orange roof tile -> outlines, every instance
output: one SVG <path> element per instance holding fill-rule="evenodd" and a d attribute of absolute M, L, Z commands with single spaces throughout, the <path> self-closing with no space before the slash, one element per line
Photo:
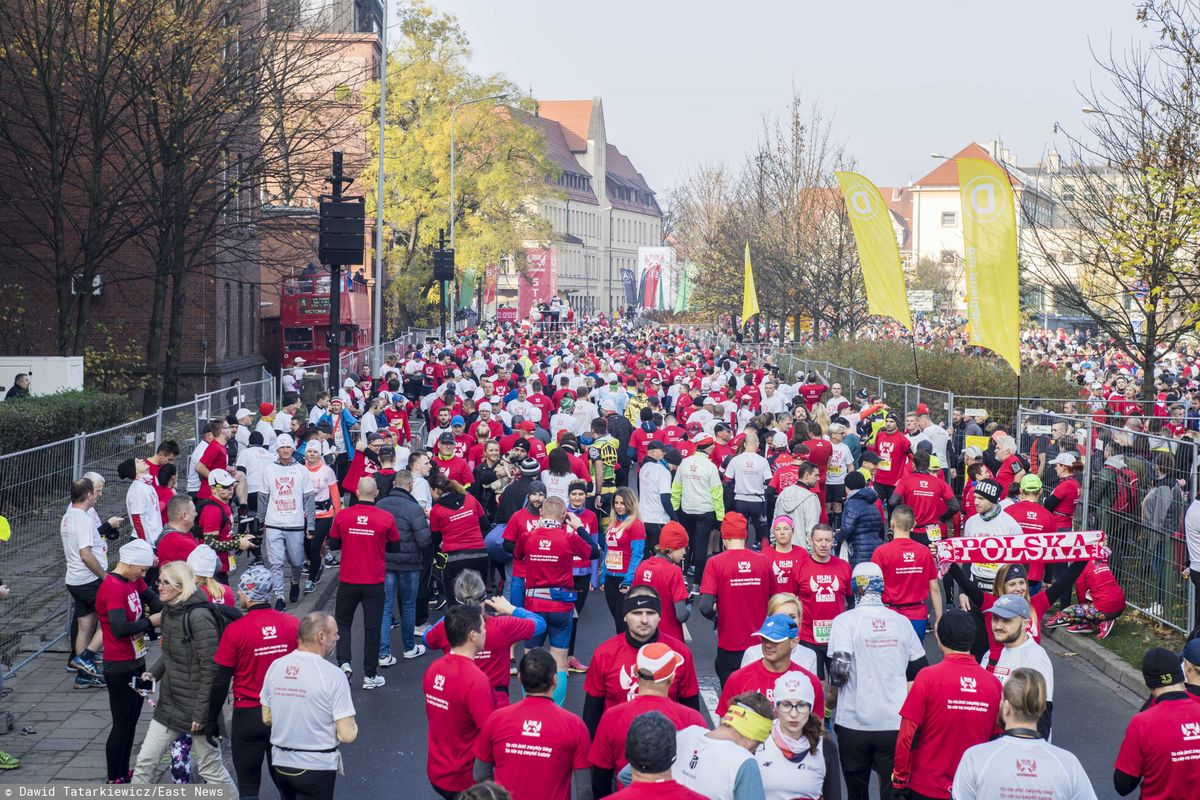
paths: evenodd
<path fill-rule="evenodd" d="M 591 113 L 593 106 L 593 100 L 561 100 L 559 101 L 539 101 L 538 108 L 539 116 L 553 120 L 561 124 L 568 146 L 572 152 L 586 152 L 589 134 Z"/>
<path fill-rule="evenodd" d="M 975 158 L 997 163 L 991 156 L 989 152 L 977 143 L 973 142 L 949 159 L 945 160 L 929 173 L 912 184 L 917 187 L 959 187 L 959 178 L 955 158 Z M 1015 186 L 1019 184 L 1009 175 L 1010 181 Z"/>

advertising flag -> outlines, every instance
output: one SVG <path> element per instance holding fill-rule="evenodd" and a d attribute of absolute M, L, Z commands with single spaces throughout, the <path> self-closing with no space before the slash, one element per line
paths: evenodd
<path fill-rule="evenodd" d="M 879 190 L 870 180 L 857 173 L 841 171 L 835 173 L 846 206 L 857 245 L 870 313 L 893 318 L 911 332 L 913 328 L 902 265 L 890 214 Z"/>
<path fill-rule="evenodd" d="M 524 272 L 518 277 L 518 319 L 528 319 L 534 305 L 543 301 L 549 302 L 557 294 L 556 285 L 556 255 L 554 249 L 526 249 L 526 264 Z"/>
<path fill-rule="evenodd" d="M 475 299 L 476 285 L 478 278 L 476 271 L 472 268 L 467 268 L 462 275 L 458 297 L 459 303 L 458 308 L 464 310 L 473 308 Z"/>
<path fill-rule="evenodd" d="M 499 267 L 498 263 L 492 263 L 487 266 L 485 276 L 483 295 L 483 304 L 488 305 L 495 303 L 497 290 Z"/>
<path fill-rule="evenodd" d="M 981 159 L 961 158 L 956 160 L 959 175 L 963 228 L 969 343 L 990 349 L 1009 363 L 1016 374 L 1020 374 L 1019 324 L 1020 319 L 1015 202 L 1010 180 L 1005 172 L 994 162 Z"/>
<path fill-rule="evenodd" d="M 638 278 L 639 288 L 638 303 L 639 307 L 650 309 L 671 309 L 675 302 L 675 285 L 678 280 L 674 249 L 670 247 L 638 247 Z"/>
<path fill-rule="evenodd" d="M 679 281 L 674 308 L 674 313 L 685 313 L 690 310 L 690 299 L 692 274 L 693 266 L 691 262 L 685 260 L 680 273 Z"/>
<path fill-rule="evenodd" d="M 625 304 L 631 306 L 636 305 L 637 295 L 636 279 L 633 270 L 622 268 L 620 273 L 625 299 Z"/>
<path fill-rule="evenodd" d="M 743 304 L 741 322 L 744 326 L 749 319 L 759 313 L 759 306 L 753 276 L 749 246 L 747 241 L 745 246 L 744 267 Z"/>

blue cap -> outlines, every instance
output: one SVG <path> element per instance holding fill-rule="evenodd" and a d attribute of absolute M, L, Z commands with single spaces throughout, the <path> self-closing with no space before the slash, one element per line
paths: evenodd
<path fill-rule="evenodd" d="M 1181 653 L 1180 658 L 1187 661 L 1196 667 L 1200 667 L 1200 638 L 1196 638 L 1188 642 Z"/>
<path fill-rule="evenodd" d="M 986 612 L 1005 618 L 1023 617 L 1027 619 L 1031 617 L 1031 609 L 1027 600 L 1022 596 L 1015 594 L 1005 594 L 998 598 Z"/>
<path fill-rule="evenodd" d="M 460 415 L 454 415 L 451 420 L 451 425 L 465 425 L 465 419 Z"/>
<path fill-rule="evenodd" d="M 773 642 L 781 642 L 785 640 L 798 638 L 798 625 L 790 616 L 783 614 L 775 614 L 767 617 L 760 629 L 752 634 Z"/>

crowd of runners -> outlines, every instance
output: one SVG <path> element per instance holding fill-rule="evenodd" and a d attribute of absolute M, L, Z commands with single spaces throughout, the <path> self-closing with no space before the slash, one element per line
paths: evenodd
<path fill-rule="evenodd" d="M 1066 426 L 1041 438 L 987 426 L 958 410 L 894 407 L 815 373 L 788 373 L 767 349 L 665 326 L 581 325 L 568 330 L 490 326 L 389 358 L 375 371 L 348 376 L 338 392 L 304 397 L 303 365 L 286 375 L 281 403 L 235 408 L 210 424 L 191 452 L 163 441 L 149 459 L 129 459 L 117 476 L 130 482 L 124 515 L 101 518 L 101 475 L 80 476 L 61 524 L 75 634 L 69 664 L 79 689 L 104 689 L 110 698 L 107 778 L 112 783 L 157 781 L 167 752 L 172 778 L 230 783 L 244 799 L 259 796 L 264 766 L 283 797 L 333 797 L 342 746 L 356 740 L 354 689 L 386 691 L 385 671 L 402 659 L 430 658 L 423 678 L 429 783 L 442 797 L 771 799 L 1092 797 L 1094 781 L 1149 798 L 1191 797 L 1200 783 L 1200 642 L 1147 652 L 1141 669 L 1152 697 L 1130 724 L 1110 776 L 1086 775 L 1074 755 L 1053 745 L 1054 669 L 1040 642 L 1047 628 L 1105 637 L 1120 620 L 1126 600 L 1102 545 L 1066 560 L 956 563 L 938 545 L 954 538 L 1028 537 L 1082 529 L 1080 474 L 1109 467 L 1108 459 L 1141 457 L 1136 442 L 1112 436 L 1101 443 L 1106 465 L 1085 463 L 1085 444 Z M 1115 417 L 1141 418 L 1141 406 L 1122 404 L 1132 377 L 1102 365 L 1079 396 Z M 688 626 L 713 625 L 720 696 L 714 709 L 702 702 Z M 576 647 L 576 624 L 588 601 L 604 604 L 614 635 L 589 652 Z M 332 614 L 287 612 L 323 580 L 337 580 Z M 1187 508 L 1192 579 L 1200 579 L 1200 503 Z M 564 709 L 570 675 L 583 674 L 582 708 Z M 139 745 L 136 724 L 148 702 L 152 724 Z M 1162 436 L 1190 437 L 1193 415 Z M 353 621 L 362 619 L 362 653 L 353 653 Z"/>

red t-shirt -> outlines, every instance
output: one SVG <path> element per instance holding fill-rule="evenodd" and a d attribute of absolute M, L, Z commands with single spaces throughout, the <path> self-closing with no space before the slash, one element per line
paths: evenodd
<path fill-rule="evenodd" d="M 161 567 L 175 561 L 185 561 L 190 554 L 199 544 L 191 534 L 170 530 L 161 535 L 156 544 L 156 553 Z"/>
<path fill-rule="evenodd" d="M 550 418 L 556 409 L 556 407 L 551 398 L 541 393 L 532 393 L 528 398 L 528 402 L 540 410 L 542 415 L 539 423 L 541 427 L 548 430 Z"/>
<path fill-rule="evenodd" d="M 213 440 L 205 449 L 199 461 L 211 471 L 218 469 L 227 470 L 228 466 L 228 454 L 225 446 Z M 197 495 L 198 499 L 212 498 L 213 494 L 207 479 L 201 478 L 200 485 Z"/>
<path fill-rule="evenodd" d="M 514 643 L 527 640 L 534 635 L 536 624 L 533 619 L 510 616 L 489 616 L 486 622 L 484 647 L 475 655 L 474 662 L 484 672 L 492 688 L 507 690 L 510 682 L 510 649 Z M 449 652 L 449 644 L 441 619 L 424 636 L 425 644 L 430 648 Z"/>
<path fill-rule="evenodd" d="M 875 483 L 894 487 L 900 480 L 911 449 L 910 442 L 906 434 L 902 431 L 890 434 L 881 429 L 876 435 L 875 442 L 871 449 L 879 455 L 880 459 L 879 468 L 875 475 Z"/>
<path fill-rule="evenodd" d="M 161 520 L 165 526 L 168 520 L 166 510 L 170 500 L 175 496 L 175 491 L 167 486 L 158 485 L 156 478 L 153 486 L 156 492 Z"/>
<path fill-rule="evenodd" d="M 628 763 L 625 754 L 625 745 L 628 731 L 634 719 L 640 715 L 654 711 L 662 713 L 672 724 L 677 732 L 693 725 L 708 726 L 700 712 L 665 697 L 637 695 L 631 700 L 608 708 L 602 715 L 589 751 L 589 762 L 598 768 L 619 771 Z"/>
<path fill-rule="evenodd" d="M 686 433 L 685 429 L 677 425 L 665 426 L 659 429 L 660 440 L 669 447 L 675 447 L 686 438 Z"/>
<path fill-rule="evenodd" d="M 1007 497 L 1011 485 L 1014 481 L 1017 472 L 1021 472 L 1023 468 L 1019 458 L 1015 454 L 1005 459 L 1001 465 L 995 476 L 996 481 L 1001 485 L 1002 490 L 1001 498 Z"/>
<path fill-rule="evenodd" d="M 444 459 L 439 455 L 434 457 L 434 462 L 442 473 L 448 478 L 459 483 L 465 487 L 470 485 L 473 480 L 473 474 L 465 459 L 456 454 L 449 459 Z"/>
<path fill-rule="evenodd" d="M 1076 590 L 1079 596 L 1089 598 L 1099 611 L 1108 614 L 1120 613 L 1126 606 L 1126 596 L 1107 563 L 1090 561 L 1084 569 L 1076 583 Z"/>
<path fill-rule="evenodd" d="M 118 637 L 113 633 L 108 616 L 109 609 L 123 609 L 126 622 L 133 622 L 143 616 L 143 607 L 140 596 L 147 588 L 145 581 L 140 578 L 134 581 L 129 581 L 115 574 L 109 573 L 101 583 L 97 590 L 95 605 L 100 627 L 103 633 L 104 652 L 106 663 L 133 661 L 145 657 L 145 641 L 143 633 L 133 637 Z"/>
<path fill-rule="evenodd" d="M 207 533 L 218 531 L 217 539 L 223 542 L 232 540 L 231 526 L 232 518 L 232 511 L 230 507 L 214 497 L 210 497 L 207 504 L 200 512 L 197 519 L 201 531 Z M 217 551 L 221 572 L 229 572 L 229 554 L 222 551 Z"/>
<path fill-rule="evenodd" d="M 221 636 L 214 660 L 216 664 L 234 669 L 233 692 L 235 708 L 250 708 L 260 706 L 260 693 L 267 670 L 274 661 L 296 649 L 298 642 L 299 619 L 287 613 L 277 611 L 267 606 L 251 608 L 243 617 L 230 623 Z"/>
<path fill-rule="evenodd" d="M 931 580 L 937 580 L 939 576 L 937 565 L 928 547 L 907 538 L 897 538 L 876 548 L 870 560 L 882 569 L 884 580 L 884 591 L 883 600 L 886 605 L 910 620 L 923 620 L 927 618 L 927 610 L 924 603 L 925 598 L 929 596 Z"/>
<path fill-rule="evenodd" d="M 778 493 L 798 482 L 798 478 L 799 462 L 789 461 L 785 463 L 781 464 L 781 458 L 777 458 L 775 462 L 777 469 L 768 485 Z"/>
<path fill-rule="evenodd" d="M 360 502 L 354 506 L 343 509 L 335 515 L 329 535 L 330 539 L 342 541 L 340 579 L 341 583 L 366 585 L 383 583 L 386 577 L 385 554 L 387 542 L 399 542 L 400 536 L 393 516 L 369 503 Z"/>
<path fill-rule="evenodd" d="M 632 562 L 632 546 L 634 541 L 642 541 L 644 546 L 646 535 L 645 526 L 641 521 L 636 519 L 628 521 L 628 524 L 621 525 L 614 516 L 613 521 L 605 533 L 605 567 L 608 574 L 625 575 Z"/>
<path fill-rule="evenodd" d="M 1017 522 L 1025 534 L 1034 534 L 1054 532 L 1058 529 L 1058 522 L 1054 515 L 1039 503 L 1028 501 L 1019 501 L 1005 508 L 1004 511 Z M 1045 568 L 1044 562 L 1038 561 L 1029 564 L 1028 579 L 1038 581 L 1043 580 Z"/>
<path fill-rule="evenodd" d="M 717 645 L 719 649 L 730 651 L 744 651 L 758 642 L 753 635 L 763 624 L 774 580 L 769 559 L 760 553 L 748 549 L 726 550 L 711 557 L 705 566 L 700 593 L 715 596 L 718 608 Z"/>
<path fill-rule="evenodd" d="M 852 596 L 851 571 L 849 563 L 833 555 L 828 562 L 822 563 L 810 558 L 799 568 L 798 595 L 802 603 L 803 611 L 799 634 L 801 640 L 817 644 L 827 644 L 832 620 L 846 609 L 847 599 Z"/>
<path fill-rule="evenodd" d="M 559 523 L 546 520 L 537 520 L 540 524 L 530 529 L 527 534 L 517 540 L 514 553 L 514 562 L 524 562 L 526 585 L 525 607 L 534 612 L 556 612 L 573 611 L 573 602 L 534 597 L 530 590 L 548 588 L 572 589 L 574 583 L 573 568 L 573 559 L 588 557 L 591 552 L 591 545 L 580 536 Z"/>
<path fill-rule="evenodd" d="M 997 721 L 1002 693 L 1001 684 L 968 654 L 950 653 L 940 663 L 920 671 L 900 711 L 901 718 L 917 725 L 916 742 L 910 753 L 896 751 L 896 777 L 908 778 L 908 785 L 914 792 L 934 798 L 949 797 L 954 774 L 963 754 L 969 747 L 986 742 L 998 729 Z"/>
<path fill-rule="evenodd" d="M 797 393 L 803 398 L 808 410 L 811 411 L 814 405 L 819 402 L 823 394 L 828 390 L 828 386 L 824 384 L 804 384 L 797 388 Z"/>
<path fill-rule="evenodd" d="M 570 800 L 571 779 L 573 771 L 589 767 L 588 753 L 590 742 L 587 728 L 579 717 L 557 706 L 550 697 L 528 697 L 514 705 L 496 711 L 490 715 L 474 745 L 474 758 L 495 765 L 495 782 L 505 787 L 514 800 Z"/>
<path fill-rule="evenodd" d="M 913 508 L 915 522 L 914 529 L 923 533 L 927 526 L 939 524 L 939 517 L 947 512 L 947 501 L 954 499 L 953 491 L 941 478 L 933 474 L 913 472 L 907 475 L 896 484 L 895 495 L 899 496 L 899 501 Z"/>
<path fill-rule="evenodd" d="M 723 687 L 717 708 L 717 717 L 723 717 L 732 698 L 742 693 L 752 691 L 761 693 L 773 702 L 773 692 L 776 681 L 783 673 L 770 672 L 761 659 L 733 672 Z M 824 716 L 825 711 L 823 689 L 820 679 L 814 674 L 790 661 L 786 672 L 796 671 L 805 675 L 810 681 L 814 690 L 814 698 L 813 713 L 821 720 Z"/>
<path fill-rule="evenodd" d="M 683 627 L 676 616 L 674 604 L 687 598 L 688 592 L 685 585 L 681 568 L 666 558 L 657 556 L 642 560 L 635 571 L 631 586 L 649 585 L 658 593 L 662 608 L 659 626 L 660 631 L 681 641 L 684 640 Z"/>
<path fill-rule="evenodd" d="M 472 660 L 460 655 L 448 654 L 434 661 L 424 673 L 423 686 L 427 719 L 427 776 L 434 787 L 453 792 L 461 792 L 474 784 L 473 773 L 474 756 L 472 747 L 494 708 L 493 691 L 485 675 Z"/>
<path fill-rule="evenodd" d="M 504 435 L 504 431 L 503 424 L 497 418 L 492 418 L 485 422 L 481 419 L 477 420 L 470 425 L 467 431 L 468 437 L 473 440 L 475 439 L 476 431 L 479 426 L 486 426 L 489 431 L 492 439 L 497 439 Z"/>
<path fill-rule="evenodd" d="M 806 459 L 818 467 L 819 475 L 819 485 L 823 488 L 826 482 L 828 465 L 833 453 L 833 446 L 829 441 L 822 439 L 807 439 L 802 443 L 810 449 Z"/>
<path fill-rule="evenodd" d="M 1056 524 L 1055 531 L 1070 531 L 1073 526 L 1073 517 L 1076 506 L 1080 498 L 1080 487 L 1078 481 L 1074 478 L 1068 478 L 1059 482 L 1052 492 L 1052 496 L 1058 498 L 1058 504 L 1052 514 Z"/>
<path fill-rule="evenodd" d="M 794 594 L 798 593 L 799 572 L 800 568 L 809 558 L 807 551 L 795 546 L 787 553 L 782 553 L 764 543 L 762 547 L 762 553 L 770 560 L 773 579 L 772 583 L 771 594 L 782 593 L 790 593 Z"/>
<path fill-rule="evenodd" d="M 613 800 L 708 800 L 704 796 L 672 780 L 658 782 L 635 782 L 609 796 Z"/>
<path fill-rule="evenodd" d="M 233 589 L 230 585 L 220 584 L 220 596 L 214 596 L 207 586 L 200 587 L 211 603 L 229 606 L 235 606 L 235 601 Z"/>
<path fill-rule="evenodd" d="M 1200 705 L 1189 696 L 1158 702 L 1130 719 L 1114 767 L 1129 775 L 1142 777 L 1141 800 L 1176 800 L 1193 796 L 1200 781 L 1200 759 L 1196 759 L 1197 745 L 1197 730 L 1200 725 Z"/>
<path fill-rule="evenodd" d="M 484 517 L 484 509 L 472 495 L 467 494 L 461 506 L 457 509 L 435 502 L 430 510 L 429 519 L 431 530 L 442 534 L 441 550 L 446 553 L 467 550 L 484 548 L 484 541 L 479 521 Z"/>
<path fill-rule="evenodd" d="M 634 699 L 637 691 L 636 662 L 638 649 L 630 645 L 625 634 L 618 634 L 602 643 L 594 650 L 585 681 L 584 692 L 594 697 L 604 697 L 606 708 Z M 684 660 L 679 667 L 669 690 L 669 697 L 674 700 L 684 697 L 693 697 L 699 695 L 699 690 L 693 658 L 690 648 L 681 641 L 660 632 L 654 640 L 663 643 L 682 656 Z"/>
<path fill-rule="evenodd" d="M 517 543 L 528 533 L 530 529 L 541 524 L 541 518 L 533 514 L 526 508 L 521 508 L 510 517 L 501 537 L 506 541 Z M 512 561 L 513 577 L 525 577 L 526 571 L 526 566 L 523 562 L 516 560 Z"/>

